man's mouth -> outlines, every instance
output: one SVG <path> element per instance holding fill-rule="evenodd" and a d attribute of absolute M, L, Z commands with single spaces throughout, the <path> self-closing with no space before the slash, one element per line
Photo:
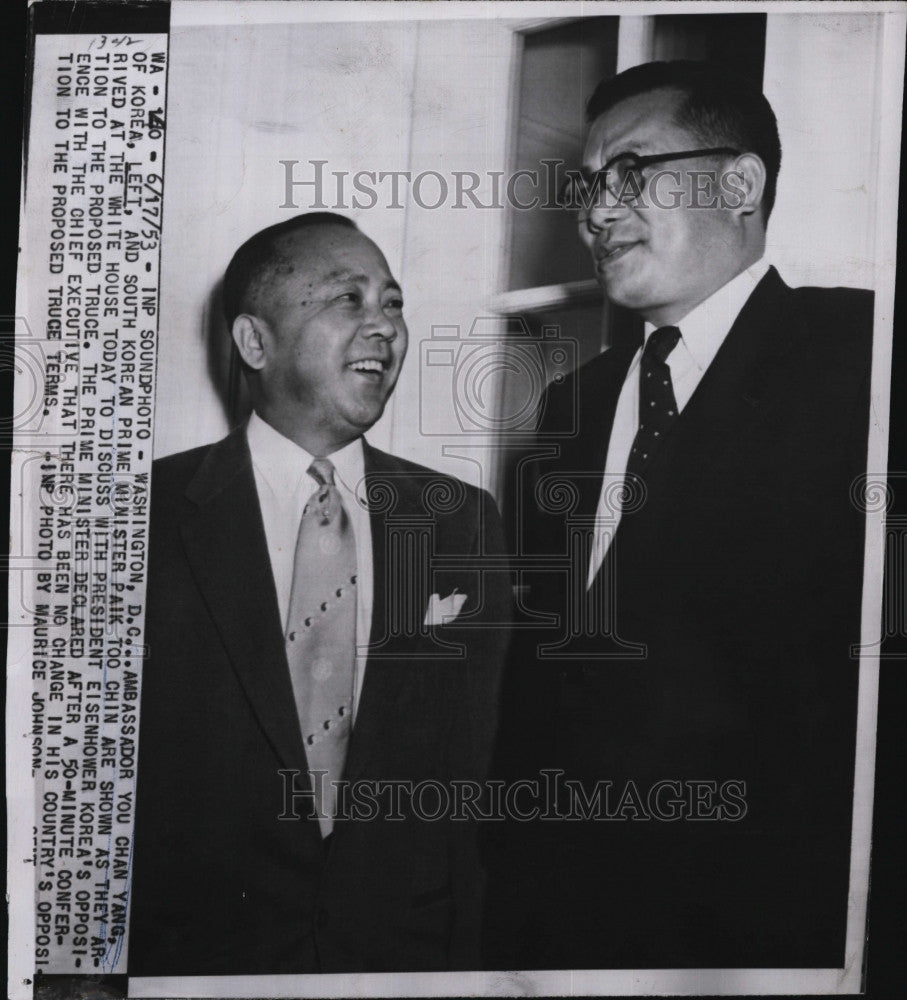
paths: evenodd
<path fill-rule="evenodd" d="M 381 380 L 390 363 L 379 359 L 370 358 L 372 359 L 360 359 L 349 363 L 347 367 L 351 370 L 372 380 Z"/>
<path fill-rule="evenodd" d="M 613 243 L 603 244 L 595 248 L 595 254 L 596 262 L 599 267 L 605 266 L 619 259 L 624 256 L 638 244 L 635 242 L 611 242 Z"/>

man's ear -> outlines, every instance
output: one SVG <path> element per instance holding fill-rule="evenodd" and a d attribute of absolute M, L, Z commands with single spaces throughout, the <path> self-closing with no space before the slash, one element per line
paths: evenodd
<path fill-rule="evenodd" d="M 265 350 L 263 321 L 257 317 L 249 314 L 240 314 L 235 319 L 232 326 L 231 334 L 238 351 L 244 363 L 252 370 L 259 371 L 265 366 Z"/>
<path fill-rule="evenodd" d="M 766 168 L 761 158 L 753 153 L 744 153 L 737 157 L 733 170 L 733 191 L 736 198 L 731 205 L 738 214 L 745 215 L 750 215 L 758 211 L 762 203 L 766 184 L 767 174 Z"/>

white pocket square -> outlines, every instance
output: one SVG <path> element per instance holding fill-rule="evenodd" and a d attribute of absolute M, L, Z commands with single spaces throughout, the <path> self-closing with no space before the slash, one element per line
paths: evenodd
<path fill-rule="evenodd" d="M 425 617 L 424 626 L 433 627 L 450 623 L 458 616 L 467 598 L 467 594 L 462 594 L 454 590 L 451 594 L 442 599 L 437 593 L 431 595 Z"/>

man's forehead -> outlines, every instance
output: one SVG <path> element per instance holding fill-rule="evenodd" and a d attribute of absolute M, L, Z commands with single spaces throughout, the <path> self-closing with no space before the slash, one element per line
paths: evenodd
<path fill-rule="evenodd" d="M 683 95 L 675 88 L 660 88 L 626 98 L 604 112 L 592 123 L 584 152 L 585 165 L 598 167 L 615 154 L 626 151 L 643 154 L 661 151 L 667 140 L 686 138 L 686 131 L 676 122 L 675 113 Z"/>
<path fill-rule="evenodd" d="M 298 255 L 325 256 L 368 245 L 373 246 L 370 240 L 356 229 L 335 224 L 321 224 L 293 230 L 283 235 L 277 241 L 276 248 L 282 255 L 294 257 Z"/>
<path fill-rule="evenodd" d="M 283 237 L 277 247 L 278 255 L 283 265 L 280 269 L 284 274 L 297 273 L 318 281 L 358 280 L 389 276 L 389 271 L 383 255 L 375 243 L 356 229 L 333 225 L 325 225 L 296 231 Z"/>

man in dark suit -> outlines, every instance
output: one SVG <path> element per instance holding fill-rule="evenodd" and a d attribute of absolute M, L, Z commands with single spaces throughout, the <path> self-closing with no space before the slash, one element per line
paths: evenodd
<path fill-rule="evenodd" d="M 702 63 L 652 63 L 603 81 L 589 101 L 584 179 L 568 192 L 608 300 L 644 320 L 643 338 L 614 346 L 560 384 L 551 384 L 542 403 L 540 433 L 558 454 L 538 462 L 529 487 L 523 551 L 550 561 L 550 571 L 536 573 L 527 607 L 557 615 L 558 626 L 529 632 L 507 676 L 500 766 L 510 778 L 548 768 L 552 791 L 530 833 L 518 823 L 495 857 L 486 923 L 487 962 L 496 968 L 841 967 L 845 956 L 858 664 L 850 651 L 860 640 L 864 521 L 855 484 L 866 469 L 872 293 L 848 289 L 789 288 L 763 258 L 781 151 L 774 114 L 759 90 Z"/>
<path fill-rule="evenodd" d="M 379 418 L 396 382 L 408 346 L 400 290 L 378 248 L 344 217 L 319 213 L 300 216 L 256 234 L 236 252 L 225 277 L 225 309 L 255 407 L 250 420 L 219 443 L 162 459 L 153 466 L 150 574 L 143 681 L 129 973 L 134 976 L 204 974 L 435 970 L 477 966 L 482 880 L 470 814 L 456 798 L 455 783 L 482 781 L 497 720 L 497 694 L 509 609 L 509 582 L 505 572 L 484 571 L 483 558 L 501 552 L 501 528 L 494 502 L 481 490 L 372 448 L 362 436 Z"/>

